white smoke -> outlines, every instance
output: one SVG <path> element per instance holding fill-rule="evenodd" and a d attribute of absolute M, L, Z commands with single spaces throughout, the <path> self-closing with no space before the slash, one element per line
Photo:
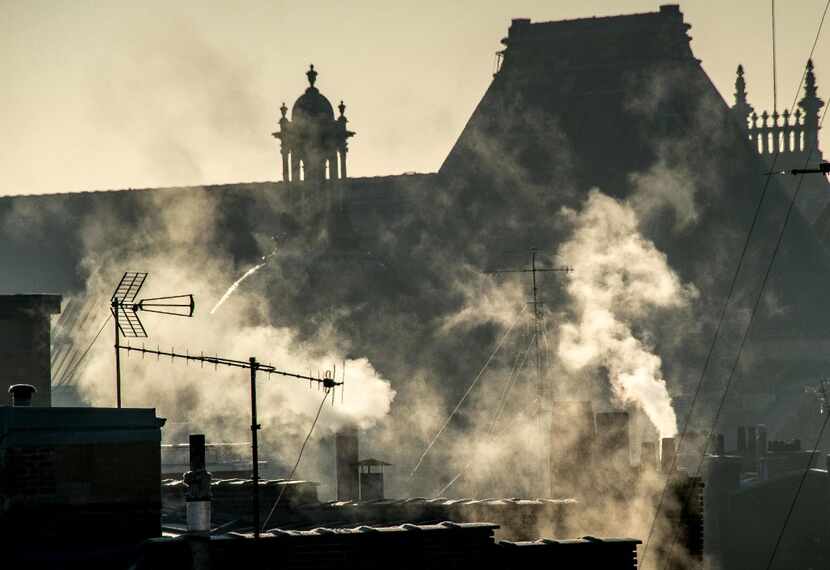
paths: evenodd
<path fill-rule="evenodd" d="M 211 247 L 193 247 L 194 235 L 211 236 L 216 203 L 210 196 L 182 196 L 172 204 L 164 194 L 151 204 L 160 206 L 144 216 L 145 240 L 122 247 L 111 246 L 118 241 L 95 225 L 84 233 L 87 243 L 85 265 L 96 268 L 88 280 L 85 295 L 106 310 L 106 301 L 122 270 L 144 270 L 150 274 L 140 296 L 149 297 L 192 292 L 196 300 L 196 314 L 192 319 L 141 313 L 150 339 L 122 339 L 122 343 L 193 354 L 216 355 L 246 361 L 251 356 L 282 371 L 319 377 L 335 368 L 340 381 L 345 364 L 346 390 L 337 389 L 332 406 L 326 405 L 315 430 L 315 441 L 331 435 L 338 427 L 355 424 L 368 430 L 389 413 L 395 394 L 389 381 L 381 376 L 367 358 L 353 351 L 350 341 L 335 332 L 328 322 L 319 322 L 316 335 L 300 335 L 291 322 L 279 327 L 271 324 L 269 280 L 282 278 L 279 273 L 248 270 L 243 284 L 226 254 Z M 250 407 L 248 371 L 243 370 L 130 355 L 122 352 L 123 402 L 126 407 L 151 407 L 168 420 L 165 430 L 166 441 L 181 442 L 189 432 L 203 431 L 210 441 L 247 441 Z M 260 372 L 258 386 L 259 415 L 263 455 L 283 465 L 292 463 L 324 393 L 313 383 Z M 82 397 L 93 406 L 113 406 L 115 397 L 113 344 L 99 341 L 90 352 L 75 382 Z M 304 459 L 303 476 L 323 479 L 323 469 Z M 222 311 L 208 311 L 215 299 L 223 299 Z M 102 340 L 112 337 L 112 321 Z M 76 337 L 76 345 L 83 346 L 89 341 Z M 270 253 L 256 267 L 269 263 Z"/>
<path fill-rule="evenodd" d="M 693 286 L 683 284 L 669 266 L 665 255 L 639 233 L 637 214 L 630 204 L 619 201 L 592 189 L 581 211 L 565 210 L 564 214 L 574 226 L 573 236 L 559 250 L 560 261 L 577 269 L 567 276 L 567 289 L 574 319 L 561 325 L 558 354 L 564 366 L 571 372 L 604 368 L 608 373 L 614 395 L 621 404 L 633 404 L 641 407 L 663 437 L 672 436 L 677 432 L 677 420 L 661 369 L 661 360 L 646 339 L 648 321 L 659 310 L 684 308 L 698 293 Z M 645 332 L 635 336 L 634 330 Z"/>

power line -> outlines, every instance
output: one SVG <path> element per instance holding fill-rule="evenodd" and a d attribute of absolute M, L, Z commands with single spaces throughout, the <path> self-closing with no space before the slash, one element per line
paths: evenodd
<path fill-rule="evenodd" d="M 775 261 L 781 246 L 787 225 L 797 200 L 804 179 L 802 174 L 799 180 L 788 207 L 773 251 L 759 291 L 752 309 L 748 323 L 739 345 L 737 354 L 729 375 L 710 430 L 710 432 L 714 432 L 722 412 L 738 366 L 746 341 L 748 337 Z M 701 452 L 701 458 L 695 473 L 695 477 L 699 476 L 712 439 L 708 437 Z M 824 108 L 818 127 L 821 128 L 828 108 Z M 802 485 L 799 485 L 791 507 L 793 509 Z M 673 549 L 679 535 L 679 530 L 675 534 L 671 549 Z M 808 154 L 806 165 L 812 160 L 813 149 Z M 688 502 L 694 489 L 690 489 L 690 493 L 684 499 L 684 504 Z M 824 433 L 824 426 L 821 427 L 819 438 Z M 778 540 L 780 542 L 783 532 L 783 528 Z M 830 7 L 830 0 L 828 0 L 826 7 Z M 789 519 L 789 514 L 785 522 L 785 526 Z"/>
<path fill-rule="evenodd" d="M 491 437 L 494 432 L 498 421 L 506 405 L 507 397 L 514 384 L 518 372 L 523 369 L 530 351 L 535 339 L 532 338 L 522 355 L 518 357 L 516 363 L 513 368 L 503 391 L 501 395 L 499 405 L 487 433 L 487 438 Z M 470 459 L 454 478 L 437 493 L 436 496 L 442 496 L 468 469 L 472 463 Z"/>
<path fill-rule="evenodd" d="M 771 0 L 771 13 L 772 35 L 772 59 L 773 81 L 773 111 L 777 113 L 777 73 L 776 40 L 776 35 L 775 0 Z"/>
<path fill-rule="evenodd" d="M 768 563 L 765 570 L 770 570 L 773 563 L 784 534 L 791 517 L 805 481 L 813 464 L 818 448 L 826 428 L 830 419 L 830 413 L 826 412 L 824 420 L 819 431 L 807 464 L 800 480 L 781 529 L 779 533 Z"/>
<path fill-rule="evenodd" d="M 321 401 L 309 431 L 301 447 L 296 461 L 287 480 L 292 480 L 300 462 L 305 448 L 312 434 L 328 396 L 329 388 L 326 388 L 324 395 Z M 268 515 L 261 529 L 264 532 L 288 485 L 283 485 L 273 505 L 270 510 Z"/>
<path fill-rule="evenodd" d="M 682 446 L 699 396 L 706 373 L 724 321 L 727 309 L 732 299 L 739 274 L 755 227 L 757 223 L 763 202 L 771 180 L 767 177 L 764 184 L 734 274 L 715 329 L 693 397 L 690 404 L 678 442 L 678 447 Z M 735 364 L 731 371 L 714 421 L 711 425 L 716 426 L 725 400 L 729 390 L 734 372 L 738 362 L 762 294 L 782 240 L 784 232 L 803 178 L 799 182 L 789 207 L 769 266 L 762 282 L 761 288 L 739 349 Z M 655 514 L 652 520 L 641 560 L 644 565 L 658 517 L 664 505 L 670 482 L 668 478 L 662 490 Z M 830 3 L 828 0 L 825 6 L 808 59 L 812 58 L 819 40 Z M 791 113 L 794 111 L 807 74 L 806 68 L 802 75 L 791 106 Z M 776 151 L 773 157 L 771 170 L 774 170 L 780 154 L 780 145 L 775 145 Z M 674 471 L 678 457 L 676 453 L 671 464 L 670 471 Z M 701 455 L 705 456 L 709 446 L 708 438 Z M 827 108 L 825 108 L 819 126 L 823 123 Z M 812 149 L 808 159 L 808 163 L 812 156 Z"/>
<path fill-rule="evenodd" d="M 71 369 L 67 369 L 56 384 L 58 385 L 62 385 L 70 382 L 74 376 L 75 373 L 97 340 L 112 317 L 110 312 L 99 329 L 92 339 L 89 344 L 79 358 L 72 364 Z"/>
<path fill-rule="evenodd" d="M 445 430 L 466 399 L 475 387 L 492 360 L 499 351 L 514 328 L 520 317 L 527 308 L 523 306 L 519 314 L 515 317 L 484 364 L 472 382 L 447 418 L 442 426 L 432 439 L 422 454 L 414 467 L 410 473 L 409 478 L 413 477 L 421 465 L 424 459 L 440 436 Z"/>

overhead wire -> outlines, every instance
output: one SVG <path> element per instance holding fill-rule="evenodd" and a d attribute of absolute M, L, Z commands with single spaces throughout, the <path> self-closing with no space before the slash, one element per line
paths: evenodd
<path fill-rule="evenodd" d="M 289 481 L 293 479 L 302 457 L 303 453 L 319 419 L 322 410 L 327 400 L 330 388 L 324 389 L 324 395 L 317 410 L 316 414 L 309 430 L 301 447 L 296 461 L 287 479 Z M 288 485 L 282 485 L 279 493 L 269 512 L 269 513 L 261 527 L 260 531 L 264 531 L 271 519 L 274 512 L 281 500 Z"/>
<path fill-rule="evenodd" d="M 73 361 L 69 367 L 56 383 L 56 385 L 60 385 L 69 384 L 83 361 L 109 322 L 112 317 L 112 313 L 108 313 L 108 315 L 86 348 L 77 360 Z"/>
<path fill-rule="evenodd" d="M 702 387 L 703 381 L 720 334 L 727 310 L 735 291 L 737 280 L 741 270 L 771 179 L 767 176 L 760 196 L 725 300 L 693 395 L 678 441 L 678 447 L 682 446 Z M 717 424 L 725 399 L 728 394 L 733 376 L 754 317 L 779 248 L 801 184 L 801 178 L 788 209 L 773 253 L 747 326 L 739 347 L 735 363 L 731 371 L 721 399 L 713 426 Z M 671 479 L 667 479 L 662 490 L 643 550 L 641 561 L 644 565 L 647 556 L 657 521 L 662 510 Z M 819 40 L 830 3 L 828 0 L 825 7 L 807 60 L 812 58 Z M 792 103 L 790 113 L 794 112 L 807 73 L 806 68 L 802 75 Z M 776 144 L 772 162 L 772 166 L 770 170 L 774 171 L 780 154 L 780 146 Z M 679 456 L 675 454 L 670 469 L 673 473 Z M 708 438 L 702 453 L 705 456 L 709 446 Z M 821 123 L 827 110 L 825 108 L 822 116 Z"/>
<path fill-rule="evenodd" d="M 522 370 L 527 361 L 527 357 L 533 344 L 536 336 L 532 335 L 531 339 L 527 347 L 518 358 L 514 366 L 502 392 L 497 410 L 488 429 L 487 436 L 488 438 L 492 437 L 499 419 L 503 411 L 506 406 L 507 398 L 515 382 L 518 372 Z M 453 479 L 437 492 L 436 496 L 441 496 L 466 472 L 473 463 L 470 459 L 456 475 Z"/>
<path fill-rule="evenodd" d="M 452 419 L 459 410 L 479 381 L 493 359 L 499 351 L 514 328 L 520 317 L 526 310 L 527 306 L 524 305 L 519 313 L 510 324 L 508 329 L 503 335 L 471 383 L 441 427 L 429 443 L 419 458 L 416 464 L 410 472 L 409 477 L 411 479 L 420 467 L 424 459 L 450 423 Z"/>
<path fill-rule="evenodd" d="M 739 344 L 737 353 L 728 377 L 714 417 L 711 423 L 710 433 L 714 432 L 721 415 L 735 376 L 742 354 L 770 276 L 784 237 L 788 223 L 797 201 L 804 179 L 802 174 L 792 195 L 787 209 L 771 256 L 750 314 L 749 319 Z M 825 6 L 815 39 L 808 59 L 811 59 L 820 36 L 830 3 L 828 0 Z M 695 477 L 699 477 L 702 469 L 705 457 L 711 444 L 711 438 L 707 438 L 701 451 L 701 457 L 695 472 Z M 826 106 L 823 111 L 818 125 L 820 129 L 823 124 L 827 111 Z M 795 96 L 796 101 L 806 76 L 806 69 Z M 810 149 L 805 164 L 805 168 L 812 159 L 814 149 Z M 671 547 L 672 551 L 679 536 L 679 528 L 675 533 Z M 693 490 L 691 488 L 689 493 L 684 499 L 684 504 L 690 500 Z M 665 490 L 671 481 L 667 479 Z M 776 159 L 779 153 L 777 150 L 775 155 Z M 669 557 L 667 564 L 671 563 Z"/>
<path fill-rule="evenodd" d="M 781 543 L 787 527 L 793 513 L 802 489 L 812 466 L 824 433 L 830 419 L 830 412 L 824 412 L 825 418 L 821 425 L 806 466 L 799 481 L 796 491 L 790 504 L 780 531 L 778 535 L 765 570 L 770 570 L 774 561 Z"/>

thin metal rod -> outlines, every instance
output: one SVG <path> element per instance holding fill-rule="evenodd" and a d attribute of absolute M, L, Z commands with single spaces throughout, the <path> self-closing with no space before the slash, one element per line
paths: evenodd
<path fill-rule="evenodd" d="M 142 347 L 135 347 L 128 345 L 119 345 L 118 348 L 128 352 L 137 352 L 143 354 L 150 354 L 159 357 L 163 356 L 173 358 L 178 358 L 186 360 L 246 369 L 250 368 L 250 361 L 243 361 L 214 356 L 195 355 L 189 354 L 177 353 L 173 351 L 165 351 L 158 349 L 149 349 Z M 322 384 L 326 387 L 340 386 L 343 382 L 338 382 L 330 378 L 324 378 L 301 375 L 279 370 L 270 365 L 265 365 L 257 362 L 256 366 L 258 370 L 271 374 L 275 374 L 287 377 L 315 382 Z"/>
<path fill-rule="evenodd" d="M 776 33 L 775 0 L 771 0 L 771 13 L 772 35 L 772 60 L 773 82 L 773 109 L 775 113 L 777 110 L 777 64 L 776 41 Z"/>
<path fill-rule="evenodd" d="M 541 319 L 536 274 L 537 270 L 536 263 L 536 249 L 532 247 L 530 269 L 533 300 L 534 332 L 533 336 L 536 362 L 538 402 L 537 411 L 537 421 L 540 434 L 544 434 L 546 393 L 543 375 L 543 368 L 542 357 L 539 345 L 540 319 Z M 542 496 L 547 491 L 546 484 L 549 477 L 548 469 L 550 462 L 549 444 L 544 444 L 543 449 L 543 459 L 541 467 L 542 473 L 539 481 L 543 488 Z M 543 441 L 547 442 L 549 438 L 543 436 Z"/>
<path fill-rule="evenodd" d="M 251 423 L 252 479 L 252 505 L 253 511 L 254 537 L 257 540 L 260 536 L 260 511 L 258 450 L 258 430 L 261 428 L 257 421 L 256 384 L 256 374 L 258 366 L 255 357 L 250 357 L 249 361 L 250 373 Z"/>
<path fill-rule="evenodd" d="M 114 313 L 115 344 L 114 345 L 115 350 L 116 372 L 116 396 L 117 408 L 122 408 L 121 379 L 120 352 L 120 329 L 117 318 Z"/>

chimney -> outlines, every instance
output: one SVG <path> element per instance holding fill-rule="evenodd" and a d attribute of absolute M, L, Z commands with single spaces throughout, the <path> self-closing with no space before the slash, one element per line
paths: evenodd
<path fill-rule="evenodd" d="M 31 406 L 51 407 L 51 315 L 60 313 L 61 295 L 0 295 L 0 360 L 5 363 L 0 374 L 0 380 L 7 389 L 16 384 L 28 384 L 34 386 L 35 390 Z"/>
<path fill-rule="evenodd" d="M 737 451 L 739 455 L 745 455 L 747 447 L 746 429 L 745 426 L 739 426 L 737 429 Z"/>
<path fill-rule="evenodd" d="M 359 447 L 358 431 L 356 426 L 347 426 L 339 430 L 335 436 L 336 470 L 336 493 L 338 501 L 357 501 L 360 497 L 358 465 Z"/>
<path fill-rule="evenodd" d="M 201 434 L 191 434 L 189 438 L 190 471 L 186 472 L 183 477 L 186 488 L 185 498 L 187 513 L 187 524 L 188 532 L 203 533 L 211 530 L 211 474 L 206 470 L 205 449 L 205 436 Z"/>
<path fill-rule="evenodd" d="M 35 387 L 30 384 L 16 384 L 8 387 L 9 399 L 9 405 L 15 407 L 29 407 L 31 406 L 33 394 L 37 391 Z"/>
<path fill-rule="evenodd" d="M 756 426 L 747 426 L 747 448 L 744 465 L 745 471 L 750 472 L 758 472 L 757 438 Z"/>
<path fill-rule="evenodd" d="M 384 481 L 383 468 L 392 464 L 371 458 L 363 460 L 358 463 L 360 474 L 360 500 L 365 501 L 384 500 Z"/>
<path fill-rule="evenodd" d="M 725 455 L 725 438 L 723 433 L 716 434 L 715 443 L 714 455 L 720 456 Z"/>
<path fill-rule="evenodd" d="M 671 474 L 673 465 L 676 465 L 676 443 L 675 438 L 671 437 L 661 439 L 661 470 L 663 474 Z"/>
<path fill-rule="evenodd" d="M 766 457 L 768 449 L 767 433 L 767 429 L 765 425 L 758 425 L 757 428 L 758 446 L 757 450 L 759 457 Z"/>

